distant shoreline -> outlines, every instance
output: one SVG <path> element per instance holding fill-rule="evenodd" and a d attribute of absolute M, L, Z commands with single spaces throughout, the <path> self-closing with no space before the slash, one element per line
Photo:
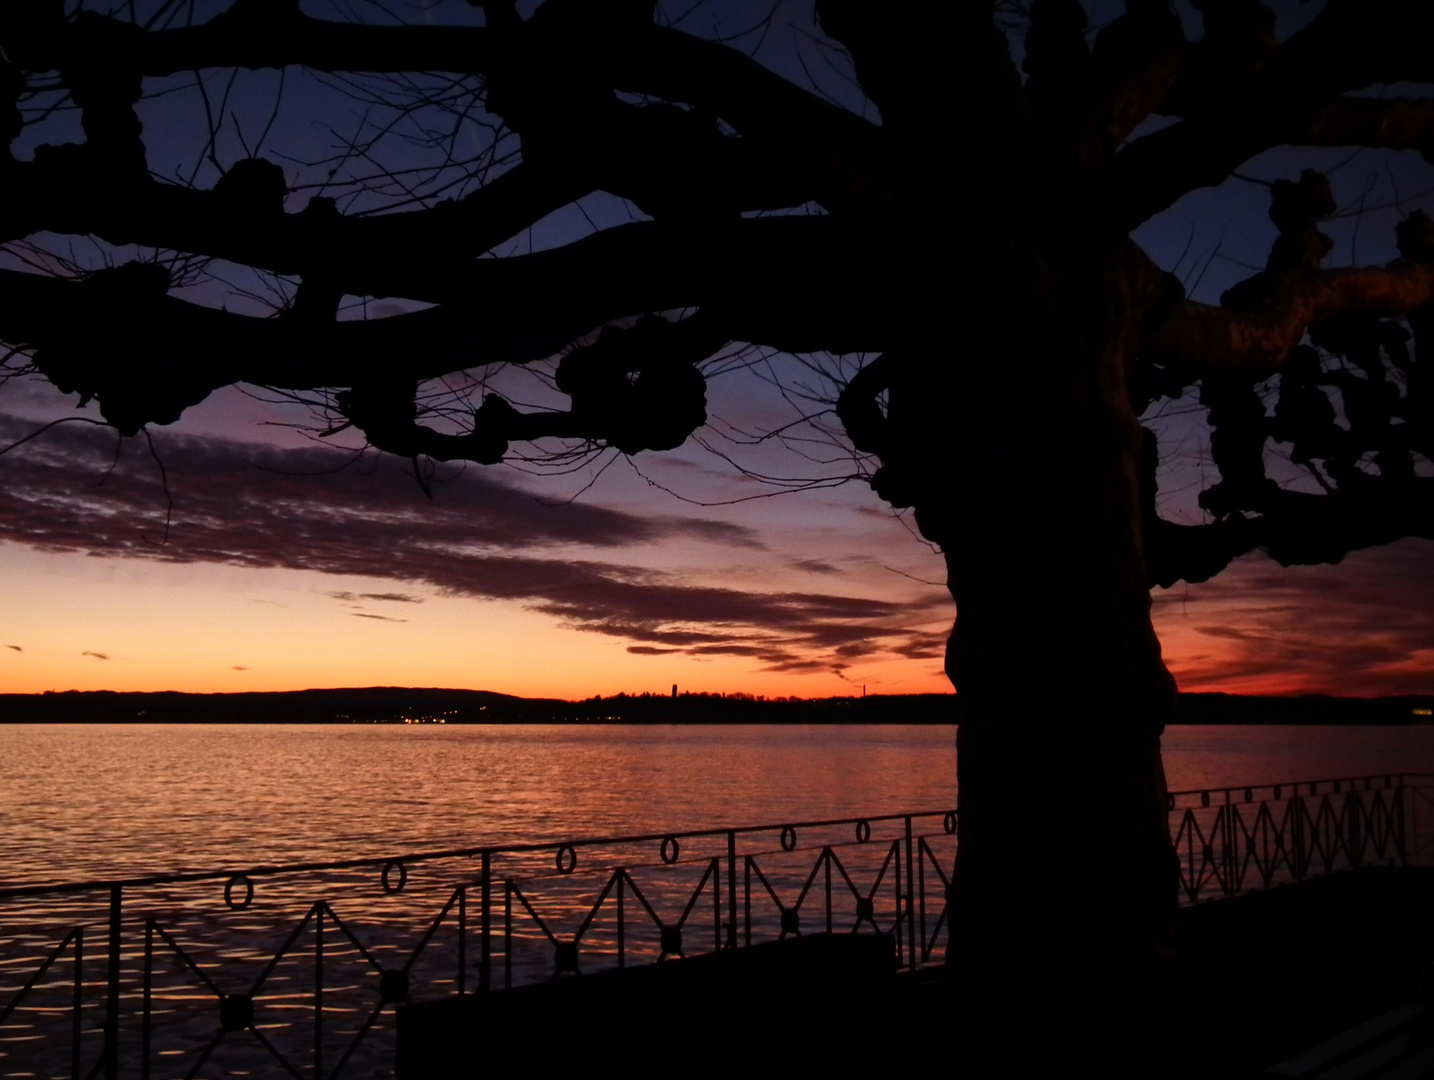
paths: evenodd
<path fill-rule="evenodd" d="M 0 723 L 188 723 L 339 724 L 352 723 L 535 724 L 539 723 L 716 724 L 957 724 L 960 716 L 955 694 L 885 695 L 815 699 L 766 699 L 737 694 L 621 695 L 577 701 L 523 698 L 486 691 L 418 688 L 374 687 L 258 693 L 216 693 L 72 691 L 37 694 L 0 694 Z M 1324 696 L 1264 697 L 1208 693 L 1181 694 L 1172 724 L 1377 725 L 1434 723 L 1434 694 L 1355 699 Z M 1059 700 L 1044 699 L 1032 708 L 1060 709 Z"/>

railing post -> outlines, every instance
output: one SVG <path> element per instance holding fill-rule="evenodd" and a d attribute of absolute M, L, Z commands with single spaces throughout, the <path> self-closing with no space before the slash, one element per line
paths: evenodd
<path fill-rule="evenodd" d="M 467 926 L 466 903 L 466 885 L 459 885 L 457 890 L 458 912 L 458 990 L 460 997 L 466 995 L 466 958 Z"/>
<path fill-rule="evenodd" d="M 1300 794 L 1300 787 L 1298 783 L 1292 785 L 1290 808 L 1292 857 L 1294 865 L 1292 869 L 1295 881 L 1303 881 L 1305 874 L 1307 861 L 1305 849 L 1304 808 L 1303 798 Z"/>
<path fill-rule="evenodd" d="M 714 856 L 711 861 L 711 869 L 713 880 L 714 950 L 722 949 L 721 890 L 721 882 L 720 857 Z"/>
<path fill-rule="evenodd" d="M 505 880 L 504 887 L 504 962 L 505 988 L 511 988 L 512 984 L 512 884 L 510 880 Z"/>
<path fill-rule="evenodd" d="M 626 873 L 624 869 L 620 868 L 617 872 L 616 907 L 617 921 L 617 937 L 618 965 L 619 969 L 625 968 L 625 938 L 624 915 L 624 889 Z"/>
<path fill-rule="evenodd" d="M 109 911 L 109 947 L 105 1031 L 104 1060 L 106 1080 L 119 1080 L 119 1039 L 122 896 L 121 885 L 112 885 L 110 890 Z"/>
<path fill-rule="evenodd" d="M 75 949 L 75 957 L 73 974 L 71 1071 L 73 1080 L 80 1080 L 80 1057 L 82 1026 L 83 952 L 83 925 L 78 925 L 74 929 Z"/>
<path fill-rule="evenodd" d="M 746 946 L 750 947 L 752 942 L 752 914 L 751 891 L 751 874 L 753 863 L 752 856 L 744 856 L 744 916 L 745 936 L 744 941 Z"/>
<path fill-rule="evenodd" d="M 916 875 L 914 888 L 919 902 L 919 925 L 915 916 L 912 923 L 913 951 L 914 962 L 924 962 L 926 958 L 926 910 L 925 879 L 923 849 L 918 844 L 917 852 Z M 950 917 L 948 912 L 948 941 L 952 937 Z"/>
<path fill-rule="evenodd" d="M 1347 857 L 1352 868 L 1362 864 L 1364 844 L 1360 795 L 1356 786 L 1351 781 L 1351 788 L 1346 797 L 1346 813 L 1348 832 L 1348 846 Z"/>
<path fill-rule="evenodd" d="M 906 922 L 908 945 L 908 970 L 915 971 L 917 964 L 914 912 L 915 908 L 914 885 L 915 881 L 913 862 L 913 831 L 912 816 L 906 815 L 905 822 L 906 900 L 904 910 L 899 914 Z M 898 946 L 901 939 L 898 935 Z M 898 873 L 900 864 L 898 859 Z"/>
<path fill-rule="evenodd" d="M 833 930 L 832 889 L 832 873 L 831 869 L 832 853 L 831 848 L 828 846 L 823 849 L 823 858 L 825 873 L 825 907 L 826 933 L 831 934 Z"/>
<path fill-rule="evenodd" d="M 890 846 L 888 857 L 894 856 L 894 886 L 897 914 L 894 928 L 898 967 L 905 963 L 909 950 L 905 949 L 903 930 L 903 921 L 902 860 L 899 840 Z"/>
<path fill-rule="evenodd" d="M 1222 830 L 1223 860 L 1225 864 L 1225 896 L 1233 896 L 1237 892 L 1235 870 L 1237 858 L 1235 851 L 1235 828 L 1230 789 L 1224 790 L 1224 829 Z"/>
<path fill-rule="evenodd" d="M 324 902 L 320 901 L 315 904 L 315 931 L 314 1052 L 314 1080 L 322 1080 L 323 989 L 323 936 Z"/>
<path fill-rule="evenodd" d="M 1394 793 L 1394 798 L 1398 808 L 1398 815 L 1392 815 L 1395 822 L 1395 845 L 1402 865 L 1407 865 L 1406 803 L 1411 816 L 1417 812 L 1417 799 L 1405 799 L 1404 775 L 1400 774 Z M 1417 842 L 1417 822 L 1413 831 Z"/>
<path fill-rule="evenodd" d="M 736 900 L 737 894 L 737 873 L 736 834 L 735 830 L 728 830 L 728 883 L 729 911 L 727 948 L 737 948 Z"/>
<path fill-rule="evenodd" d="M 153 940 L 155 924 L 154 919 L 146 919 L 145 930 L 141 1039 L 141 1080 L 149 1080 L 150 1074 L 153 973 Z"/>
<path fill-rule="evenodd" d="M 491 852 L 486 850 L 482 853 L 481 874 L 481 916 L 480 969 L 481 991 L 486 992 L 491 989 L 492 925 L 492 903 Z"/>

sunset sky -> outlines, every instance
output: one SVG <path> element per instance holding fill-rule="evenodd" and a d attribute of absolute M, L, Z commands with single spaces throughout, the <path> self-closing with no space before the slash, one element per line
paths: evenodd
<path fill-rule="evenodd" d="M 0 692 L 87 689 L 223 691 L 370 685 L 448 686 L 569 697 L 671 688 L 780 695 L 947 692 L 941 656 L 954 613 L 939 555 L 870 492 L 850 454 L 827 443 L 743 446 L 743 436 L 776 430 L 799 415 L 779 389 L 807 386 L 810 368 L 780 355 L 715 376 L 708 387 L 712 425 L 678 452 L 627 459 L 610 451 L 565 474 L 536 475 L 522 466 L 439 468 L 427 498 L 406 462 L 364 451 L 351 438 L 315 439 L 308 412 L 231 389 L 214 396 L 175 425 L 126 442 L 99 425 L 62 423 L 0 458 Z M 1356 694 L 1434 692 L 1434 543 L 1410 541 L 1350 556 L 1341 566 L 1285 570 L 1254 554 L 1211 583 L 1155 592 L 1155 616 L 1170 665 L 1185 690 Z M 1247 178 L 1295 177 L 1305 165 L 1327 169 L 1344 212 L 1325 229 L 1337 239 L 1333 264 L 1380 262 L 1392 257 L 1392 225 L 1417 206 L 1434 211 L 1434 170 L 1414 153 L 1280 152 L 1247 164 Z M 1137 239 L 1205 301 L 1263 264 L 1272 238 L 1264 186 L 1238 179 L 1187 198 L 1138 233 Z M 1198 416 L 1187 401 L 1159 409 L 1166 516 L 1193 521 L 1208 452 Z M 36 380 L 0 382 L 0 448 L 60 416 L 98 416 Z M 194 125 L 172 110 L 145 118 L 156 174 L 196 158 Z M 565 243 L 619 211 L 599 199 L 547 222 L 524 245 Z M 276 94 L 275 72 L 244 74 L 233 97 L 238 123 L 260 130 Z M 316 137 L 312 125 L 286 113 L 270 137 L 276 154 L 302 159 Z M 723 454 L 766 476 L 824 478 L 830 485 L 787 493 L 741 472 Z M 790 75 L 793 38 L 775 34 L 758 55 Z M 323 88 L 290 85 L 307 114 L 326 102 Z M 220 153 L 241 157 L 234 131 L 224 131 Z"/>
<path fill-rule="evenodd" d="M 426 499 L 405 461 L 341 451 L 258 425 L 271 409 L 231 391 L 154 436 L 155 456 L 142 439 L 119 443 L 107 429 L 76 424 L 58 426 L 0 459 L 0 587 L 5 595 L 0 690 L 95 689 L 259 690 L 342 685 L 439 685 L 569 697 L 670 688 L 816 696 L 851 693 L 946 691 L 940 656 L 953 612 L 940 558 L 860 483 L 721 506 L 697 507 L 647 482 L 644 476 L 687 498 L 714 502 L 766 491 L 700 448 L 635 462 L 643 477 L 620 458 L 585 492 L 593 470 L 539 482 L 512 467 L 445 469 Z M 1283 569 L 1256 554 L 1209 583 L 1155 591 L 1155 618 L 1171 666 L 1184 688 L 1266 692 L 1396 693 L 1434 690 L 1434 544 L 1409 541 L 1351 556 L 1339 567 Z M 2 421 L 6 443 L 33 431 L 49 396 L 38 386 L 10 399 L 31 418 Z M 175 504 L 166 539 L 167 503 L 158 457 Z"/>

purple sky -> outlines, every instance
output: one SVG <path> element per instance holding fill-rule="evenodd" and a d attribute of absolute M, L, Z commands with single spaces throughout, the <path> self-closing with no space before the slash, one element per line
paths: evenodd
<path fill-rule="evenodd" d="M 830 420 L 787 428 L 864 359 L 745 355 L 709 362 L 711 424 L 677 453 L 623 459 L 612 450 L 566 467 L 553 461 L 435 471 L 429 500 L 405 464 L 294 428 L 313 424 L 310 410 L 226 390 L 152 438 L 117 444 L 112 431 L 65 423 L 0 458 L 0 585 L 5 591 L 0 689 L 128 688 L 261 689 L 342 683 L 428 683 L 575 696 L 669 687 L 809 695 L 946 690 L 940 656 L 953 613 L 939 556 L 860 479 L 869 468 L 831 437 Z M 1280 692 L 1434 692 L 1434 544 L 1406 542 L 1328 567 L 1284 571 L 1254 554 L 1209 584 L 1156 591 L 1155 615 L 1170 664 L 1185 688 Z M 294 212 L 326 181 L 323 160 L 357 115 L 338 80 L 288 74 L 253 72 L 236 77 L 215 153 L 227 165 L 245 155 L 282 101 L 262 152 L 284 165 Z M 1280 150 L 1246 164 L 1243 175 L 1269 180 L 1315 166 L 1328 172 L 1343 212 L 1325 228 L 1336 240 L 1334 264 L 1381 262 L 1392 256 L 1392 225 L 1413 208 L 1434 209 L 1434 170 L 1415 153 Z M 1206 301 L 1262 264 L 1274 235 L 1261 185 L 1235 179 L 1189 196 L 1136 234 L 1141 245 Z M 861 111 L 865 107 L 838 58 L 814 36 L 809 3 L 782 3 L 770 28 L 737 39 L 765 62 Z M 205 159 L 202 102 L 185 75 L 144 106 L 152 169 L 210 186 L 219 174 Z M 1194 497 L 1208 473 L 1208 445 L 1199 412 L 1187 401 L 1159 409 L 1166 516 L 1199 521 Z M 0 446 L 23 437 L 49 418 L 96 415 L 33 381 L 0 383 Z M 281 304 L 293 283 L 220 264 L 183 295 L 258 314 Z M 601 194 L 548 219 L 494 253 L 560 245 L 636 212 Z M 752 26 L 764 3 L 699 3 L 684 26 L 703 34 Z M 41 236 L 42 261 L 93 266 L 146 253 Z M 509 370 L 497 382 L 513 399 L 537 405 L 558 400 L 539 376 Z M 28 132 L 18 150 L 76 137 L 70 113 Z M 464 3 L 409 4 L 409 17 L 439 22 L 473 16 Z M 382 317 L 413 305 L 355 298 L 346 317 Z M 390 166 L 415 152 L 392 140 L 375 146 L 374 160 Z M 485 134 L 462 124 L 454 132 L 460 152 L 480 153 Z M 1308 18 L 1319 5 L 1279 4 L 1283 28 Z M 755 475 L 819 483 L 784 493 Z M 1092 5 L 1097 22 L 1119 10 L 1113 0 Z M 373 164 L 349 161 L 338 176 L 340 182 Z M 351 212 L 376 203 L 372 194 L 344 202 Z"/>

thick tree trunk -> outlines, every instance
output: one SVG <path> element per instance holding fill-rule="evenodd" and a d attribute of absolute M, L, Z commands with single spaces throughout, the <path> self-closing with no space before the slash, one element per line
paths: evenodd
<path fill-rule="evenodd" d="M 1129 400 L 1125 373 L 1135 354 L 1140 303 L 1122 292 L 1122 276 L 1115 258 L 1104 266 L 1071 273 L 1027 260 L 973 292 L 967 311 L 990 329 L 962 337 L 962 356 L 948 369 L 912 365 L 890 391 L 893 429 L 940 434 L 896 451 L 912 476 L 918 523 L 944 551 L 958 612 L 946 666 L 959 694 L 959 851 L 951 912 L 951 972 L 958 992 L 957 1059 L 972 1067 L 985 1060 L 993 1075 L 1021 1075 L 1021 1058 L 1042 1057 L 1055 1076 L 1100 1067 L 1105 1075 L 1177 1075 L 1161 1057 L 1169 1042 L 1160 1025 L 1170 1005 L 1177 873 L 1168 833 L 1160 735 L 1175 692 L 1152 627 L 1142 547 L 1139 478 L 1141 430 Z"/>
<path fill-rule="evenodd" d="M 1074 566 L 1018 588 L 970 564 L 950 568 L 959 614 L 948 661 L 962 698 L 958 747 L 960 845 L 950 915 L 950 959 L 961 1003 L 958 1027 L 964 1062 L 991 1058 L 1012 1067 L 1025 1055 L 1052 1056 L 1041 1064 L 1072 1070 L 1098 1066 L 1108 1075 L 1175 1076 L 1174 1062 L 1157 1063 L 1172 1047 L 1164 1019 L 1176 1015 L 1172 935 L 1177 879 L 1166 820 L 1166 793 L 1160 750 L 1159 654 L 1139 664 L 1139 643 L 1150 640 L 1147 608 L 1131 603 L 1125 626 L 1098 609 L 1095 568 Z"/>

